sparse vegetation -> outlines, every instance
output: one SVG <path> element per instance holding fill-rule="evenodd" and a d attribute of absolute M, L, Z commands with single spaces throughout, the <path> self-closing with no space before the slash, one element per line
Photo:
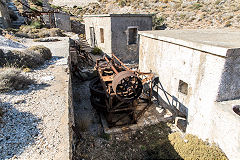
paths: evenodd
<path fill-rule="evenodd" d="M 222 0 L 216 0 L 215 4 L 218 5 L 219 5 Z"/>
<path fill-rule="evenodd" d="M 111 139 L 111 135 L 106 133 L 103 133 L 99 136 L 102 138 L 106 140 L 110 140 Z"/>
<path fill-rule="evenodd" d="M 21 90 L 27 88 L 28 86 L 29 85 L 34 83 L 35 82 L 24 75 L 22 74 L 20 69 L 13 68 L 9 68 L 7 67 L 5 68 L 1 68 L 0 71 L 0 92 L 6 92 L 14 89 L 17 90 Z"/>
<path fill-rule="evenodd" d="M 164 17 L 160 17 L 154 16 L 153 21 L 153 27 L 156 31 L 157 30 L 161 29 L 164 24 L 165 18 Z"/>
<path fill-rule="evenodd" d="M 33 39 L 37 38 L 52 37 L 61 36 L 62 36 L 62 37 L 66 35 L 64 35 L 62 30 L 58 28 L 50 28 L 52 29 L 44 28 L 38 29 L 35 27 L 39 26 L 36 22 L 35 26 L 30 26 L 32 25 L 28 26 L 24 25 L 20 27 L 19 31 L 15 33 L 17 34 L 14 34 L 19 37 L 33 38 Z"/>
<path fill-rule="evenodd" d="M 42 0 L 32 0 L 33 4 L 34 4 L 41 7 L 43 6 L 43 4 Z"/>
<path fill-rule="evenodd" d="M 127 2 L 125 0 L 121 0 L 117 3 L 122 7 L 126 6 Z"/>
<path fill-rule="evenodd" d="M 189 8 L 196 10 L 200 9 L 202 6 L 203 5 L 199 3 L 195 3 Z"/>
<path fill-rule="evenodd" d="M 91 122 L 91 121 L 87 115 L 83 114 L 79 117 L 79 118 L 76 123 L 77 128 L 82 132 L 83 132 L 87 131 Z"/>
<path fill-rule="evenodd" d="M 227 158 L 225 154 L 214 144 L 210 144 L 206 141 L 204 141 L 200 139 L 196 136 L 189 134 L 182 136 L 180 133 L 177 132 L 170 134 L 168 137 L 172 145 L 178 154 L 184 159 L 216 159 L 227 160 Z"/>
<path fill-rule="evenodd" d="M 157 159 L 210 159 L 217 159 L 226 160 L 227 158 L 223 152 L 214 144 L 210 144 L 207 142 L 203 141 L 194 135 L 188 134 L 184 136 L 179 132 L 172 132 L 171 128 L 171 124 L 160 122 L 159 124 L 148 126 L 132 132 L 125 132 L 115 135 L 116 134 L 107 135 L 101 134 L 97 137 L 95 137 L 84 134 L 79 143 L 77 147 L 78 149 L 76 154 L 81 158 L 88 159 L 91 157 L 94 159 L 99 157 L 99 149 L 102 152 L 101 159 L 107 159 L 110 154 L 113 158 L 122 159 Z M 99 139 L 104 137 L 110 137 L 112 138 L 107 138 L 103 145 L 99 144 Z"/>
<path fill-rule="evenodd" d="M 0 66 L 3 67 L 8 67 L 27 68 L 35 68 L 43 64 L 45 60 L 47 60 L 51 59 L 52 54 L 50 50 L 47 48 L 43 46 L 36 46 L 32 47 L 29 47 L 31 48 L 21 51 L 16 51 L 18 50 L 12 51 L 8 51 L 2 52 L 4 51 L 0 50 Z"/>
<path fill-rule="evenodd" d="M 50 60 L 52 58 L 52 54 L 49 48 L 46 47 L 42 45 L 38 45 L 40 46 L 33 46 L 28 49 L 28 50 L 33 51 L 39 55 L 45 60 Z"/>
<path fill-rule="evenodd" d="M 226 22 L 224 27 L 230 27 L 231 25 L 231 21 L 228 21 Z"/>
<path fill-rule="evenodd" d="M 31 22 L 30 26 L 33 28 L 38 29 L 42 28 L 43 25 L 42 24 L 40 21 L 35 20 Z"/>
<path fill-rule="evenodd" d="M 94 47 L 91 53 L 94 55 L 99 55 L 103 54 L 103 52 L 100 48 L 96 47 Z"/>

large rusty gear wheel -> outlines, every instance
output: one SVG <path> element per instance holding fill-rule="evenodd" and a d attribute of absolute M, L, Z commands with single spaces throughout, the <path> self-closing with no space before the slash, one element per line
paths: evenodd
<path fill-rule="evenodd" d="M 141 80 L 137 75 L 132 72 L 128 71 L 122 71 L 114 77 L 112 84 L 113 90 L 118 97 L 123 100 L 133 100 L 137 98 L 141 95 L 143 87 Z"/>

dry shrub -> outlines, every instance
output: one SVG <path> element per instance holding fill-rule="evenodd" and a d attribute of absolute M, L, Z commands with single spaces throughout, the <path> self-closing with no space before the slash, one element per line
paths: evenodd
<path fill-rule="evenodd" d="M 42 45 L 37 45 L 39 46 L 33 46 L 28 49 L 28 50 L 33 51 L 38 54 L 42 56 L 41 57 L 45 59 L 46 60 L 50 60 L 52 58 L 52 54 L 49 48 L 46 47 Z"/>
<path fill-rule="evenodd" d="M 90 125 L 91 121 L 90 117 L 86 114 L 81 114 L 77 120 L 76 123 L 77 129 L 78 129 L 82 132 L 87 131 Z"/>
<path fill-rule="evenodd" d="M 216 159 L 227 160 L 227 159 L 226 155 L 222 152 L 220 148 L 218 148 L 215 144 L 211 144 L 211 145 L 207 142 L 200 139 L 196 136 L 189 134 L 188 134 L 183 137 L 180 133 L 177 132 L 170 134 L 168 137 L 172 145 L 178 154 L 184 159 Z"/>
<path fill-rule="evenodd" d="M 0 66 L 2 67 L 6 66 L 10 67 L 25 68 L 35 68 L 45 63 L 43 61 L 51 59 L 52 55 L 51 51 L 46 47 L 42 46 L 33 46 L 35 47 L 31 47 L 28 49 L 21 51 L 16 50 L 12 51 L 8 51 L 2 52 L 4 51 L 0 50 Z"/>
<path fill-rule="evenodd" d="M 50 29 L 46 28 L 36 29 L 35 27 L 31 26 L 22 25 L 19 30 L 15 35 L 19 37 L 34 38 L 32 39 L 37 38 L 54 37 L 60 36 L 61 37 L 66 36 L 64 35 L 62 30 L 58 28 L 52 28 Z"/>
<path fill-rule="evenodd" d="M 7 68 L 1 68 L 0 71 L 0 92 L 4 92 L 9 91 L 14 89 L 17 90 L 21 90 L 27 88 L 28 86 L 29 85 L 34 83 L 34 80 L 29 79 L 29 78 L 22 74 L 21 70 L 19 69 L 14 68 L 10 68 L 6 67 Z"/>

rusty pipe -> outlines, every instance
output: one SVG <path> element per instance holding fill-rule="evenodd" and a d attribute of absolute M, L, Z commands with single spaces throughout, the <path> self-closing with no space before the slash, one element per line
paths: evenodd
<path fill-rule="evenodd" d="M 118 74 L 119 73 L 109 60 L 107 57 L 104 57 L 107 62 L 111 67 L 116 74 Z"/>
<path fill-rule="evenodd" d="M 120 59 L 116 57 L 114 53 L 112 53 L 112 56 L 123 66 L 128 70 L 130 71 L 130 70 Z"/>

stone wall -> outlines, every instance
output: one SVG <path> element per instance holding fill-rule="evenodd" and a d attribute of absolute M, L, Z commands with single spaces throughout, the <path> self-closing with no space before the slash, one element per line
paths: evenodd
<path fill-rule="evenodd" d="M 154 92 L 157 99 L 162 101 L 170 107 L 178 110 L 185 115 L 187 122 L 186 131 L 196 135 L 205 140 L 206 139 L 213 141 L 219 145 L 221 149 L 225 152 L 229 159 L 238 159 L 240 156 L 240 117 L 232 111 L 232 106 L 240 103 L 240 100 L 232 100 L 239 97 L 239 76 L 240 72 L 238 68 L 240 54 L 239 49 L 228 49 L 233 44 L 224 44 L 219 42 L 219 48 L 205 43 L 210 43 L 211 36 L 206 34 L 207 39 L 203 39 L 202 43 L 197 43 L 193 41 L 186 40 L 188 37 L 176 31 L 175 34 L 177 38 L 169 36 L 171 33 L 166 31 L 163 36 L 149 36 L 150 34 L 142 32 L 140 36 L 140 42 L 139 65 L 140 71 L 147 72 L 152 71 L 160 80 L 154 84 Z M 202 38 L 201 37 L 204 32 L 195 37 L 195 41 Z M 228 99 L 230 101 L 217 102 L 219 99 L 220 101 Z M 230 38 L 234 39 L 234 35 Z M 224 45 L 228 46 L 224 49 Z M 224 51 L 226 52 L 224 57 Z"/>

